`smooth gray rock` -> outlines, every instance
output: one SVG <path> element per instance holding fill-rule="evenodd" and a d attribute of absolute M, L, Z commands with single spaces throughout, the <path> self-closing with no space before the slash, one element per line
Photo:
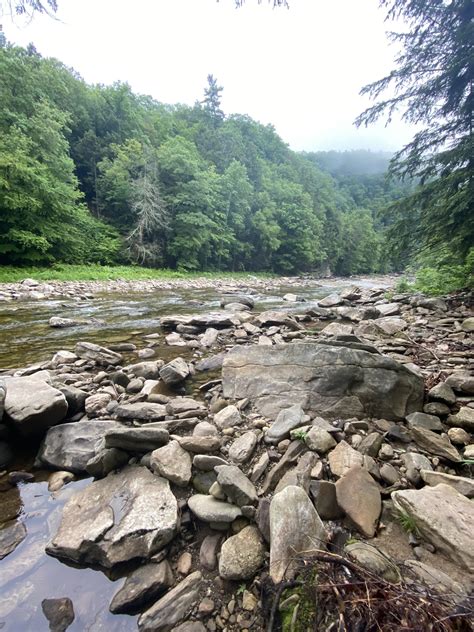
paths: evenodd
<path fill-rule="evenodd" d="M 265 548 L 263 544 L 261 536 L 257 528 L 253 526 L 247 526 L 236 535 L 229 538 L 222 544 L 219 562 L 219 574 L 223 579 L 230 580 L 245 580 L 253 578 L 263 563 L 265 554 Z"/>
<path fill-rule="evenodd" d="M 365 468 L 359 466 L 355 466 L 347 471 L 336 483 L 336 495 L 338 504 L 358 530 L 365 536 L 369 538 L 374 537 L 378 521 L 382 508 L 382 503 L 379 488 L 371 476 Z"/>
<path fill-rule="evenodd" d="M 214 415 L 214 423 L 218 426 L 220 430 L 231 428 L 242 423 L 242 418 L 240 412 L 235 405 L 229 405 L 224 408 Z"/>
<path fill-rule="evenodd" d="M 184 487 L 188 485 L 191 479 L 192 473 L 192 465 L 190 455 L 180 445 L 178 441 L 173 440 L 166 445 L 153 451 L 150 460 L 150 467 L 155 472 L 179 486 Z"/>
<path fill-rule="evenodd" d="M 201 520 L 205 522 L 216 523 L 228 523 L 232 522 L 243 513 L 240 508 L 229 503 L 220 501 L 211 496 L 202 494 L 197 494 L 190 497 L 188 501 L 188 505 L 191 511 Z"/>
<path fill-rule="evenodd" d="M 136 419 L 153 421 L 158 420 L 163 420 L 167 414 L 165 405 L 156 403 L 142 402 L 135 402 L 137 403 L 125 404 L 119 404 L 114 412 L 117 417 L 121 419 Z"/>
<path fill-rule="evenodd" d="M 448 485 L 440 484 L 435 487 L 425 487 L 419 490 L 403 490 L 393 492 L 391 496 L 395 506 L 400 512 L 407 514 L 415 521 L 416 526 L 423 538 L 454 562 L 471 573 L 474 573 L 474 549 L 472 545 L 472 532 L 474 521 L 474 503 Z"/>
<path fill-rule="evenodd" d="M 312 427 L 308 432 L 305 438 L 305 442 L 308 448 L 315 451 L 319 454 L 325 454 L 337 445 L 335 439 L 324 428 Z"/>
<path fill-rule="evenodd" d="M 111 474 L 105 478 L 94 482 L 71 497 L 64 507 L 60 526 L 52 541 L 46 548 L 46 552 L 55 557 L 74 562 L 110 568 L 120 563 L 136 559 L 147 559 L 171 541 L 177 531 L 178 523 L 178 508 L 176 499 L 170 490 L 168 481 L 153 474 L 145 468 L 130 466 L 115 474 Z"/>
<path fill-rule="evenodd" d="M 456 396 L 453 390 L 449 384 L 445 383 L 440 383 L 429 389 L 428 396 L 430 400 L 440 401 L 446 404 L 451 405 L 456 404 Z"/>
<path fill-rule="evenodd" d="M 110 605 L 110 611 L 115 614 L 127 613 L 134 614 L 142 610 L 144 606 L 155 600 L 168 590 L 173 585 L 174 579 L 172 570 L 167 559 L 157 564 L 152 563 L 141 566 L 128 575 L 123 585 L 113 598 Z"/>
<path fill-rule="evenodd" d="M 373 573 L 382 577 L 386 580 L 395 583 L 400 582 L 401 576 L 397 566 L 392 560 L 374 546 L 361 541 L 345 545 L 345 550 L 350 558 L 358 564 Z"/>
<path fill-rule="evenodd" d="M 319 515 L 322 520 L 336 520 L 341 518 L 344 514 L 338 504 L 337 500 L 335 484 L 328 481 L 311 481 L 310 486 L 310 495 L 313 500 L 316 509 Z"/>
<path fill-rule="evenodd" d="M 290 432 L 304 424 L 305 414 L 302 408 L 298 403 L 296 405 L 283 409 L 279 412 L 274 422 L 273 422 L 265 436 L 265 441 L 268 443 L 278 443 L 282 440 L 290 437 Z"/>
<path fill-rule="evenodd" d="M 224 361 L 222 372 L 224 397 L 232 399 L 249 398 L 263 415 L 274 420 L 280 411 L 298 403 L 308 414 L 330 417 L 375 417 L 400 421 L 413 411 L 421 409 L 423 402 L 423 379 L 391 358 L 355 347 L 356 343 L 339 341 L 338 344 L 294 343 L 269 347 L 251 346 L 236 346 L 228 353 Z"/>
<path fill-rule="evenodd" d="M 89 395 L 88 393 L 71 385 L 56 384 L 56 388 L 62 392 L 66 399 L 68 406 L 67 413 L 68 417 L 71 417 L 77 413 L 85 410 L 85 402 Z"/>
<path fill-rule="evenodd" d="M 43 380 L 33 375 L 28 377 L 9 378 L 5 380 L 6 390 L 4 405 L 4 411 L 9 421 L 21 435 L 28 438 L 42 436 L 48 428 L 61 422 L 66 416 L 68 409 L 68 405 L 65 397 L 61 391 L 51 386 Z"/>
<path fill-rule="evenodd" d="M 230 446 L 228 454 L 231 461 L 241 464 L 247 462 L 251 457 L 256 447 L 258 439 L 256 433 L 251 431 L 245 433 L 235 440 L 231 446 Z"/>
<path fill-rule="evenodd" d="M 343 304 L 344 300 L 339 294 L 333 293 L 318 301 L 318 304 L 320 307 L 329 308 L 335 307 Z"/>
<path fill-rule="evenodd" d="M 224 465 L 229 465 L 223 458 L 217 456 L 202 454 L 196 454 L 193 459 L 193 466 L 197 469 L 205 472 L 210 471 L 214 471 L 215 466 Z"/>
<path fill-rule="evenodd" d="M 224 492 L 233 503 L 240 507 L 247 505 L 254 505 L 258 500 L 257 492 L 253 484 L 238 467 L 230 465 L 221 465 L 214 468 L 217 475 L 217 480 Z"/>
<path fill-rule="evenodd" d="M 296 558 L 299 553 L 314 549 L 325 549 L 326 535 L 324 527 L 318 514 L 305 491 L 298 486 L 288 486 L 273 497 L 270 506 L 270 576 L 276 584 L 285 579 L 291 578 L 297 566 Z"/>
<path fill-rule="evenodd" d="M 145 453 L 156 449 L 166 444 L 169 439 L 169 432 L 163 428 L 151 428 L 146 426 L 141 428 L 125 427 L 119 430 L 112 431 L 105 436 L 105 448 L 117 448 L 129 452 Z"/>
<path fill-rule="evenodd" d="M 159 372 L 161 367 L 163 366 L 164 362 L 160 360 L 158 361 L 146 361 L 127 366 L 126 369 L 137 377 L 143 378 L 147 380 L 158 380 L 160 376 Z"/>
<path fill-rule="evenodd" d="M 309 493 L 311 478 L 311 473 L 318 460 L 317 455 L 310 451 L 308 451 L 300 457 L 296 466 L 287 471 L 283 476 L 276 487 L 275 492 L 279 492 L 287 486 L 290 485 L 295 485 L 303 488 L 306 493 Z"/>
<path fill-rule="evenodd" d="M 187 451 L 196 454 L 205 454 L 218 451 L 221 446 L 221 439 L 216 436 L 209 436 L 201 437 L 192 435 L 194 436 L 176 437 L 182 448 Z"/>
<path fill-rule="evenodd" d="M 470 478 L 452 475 L 440 472 L 425 470 L 421 470 L 420 474 L 424 482 L 428 485 L 433 487 L 440 484 L 444 484 L 449 486 L 468 498 L 474 498 L 474 480 Z"/>
<path fill-rule="evenodd" d="M 104 438 L 108 432 L 118 431 L 123 427 L 115 421 L 95 420 L 97 421 L 83 421 L 76 423 L 60 424 L 49 429 L 39 449 L 38 458 L 43 464 L 54 469 L 65 470 L 79 474 L 86 473 L 86 466 L 89 460 L 98 454 L 102 448 Z"/>
<path fill-rule="evenodd" d="M 448 425 L 462 428 L 470 432 L 474 432 L 474 409 L 466 406 L 460 408 L 459 412 L 454 415 L 450 415 L 447 420 Z"/>
<path fill-rule="evenodd" d="M 190 611 L 199 598 L 199 594 L 202 584 L 202 574 L 198 571 L 191 574 L 169 591 L 149 609 L 140 616 L 138 620 L 138 628 L 140 632 L 168 632 L 174 629 L 175 624 L 179 623 Z"/>
<path fill-rule="evenodd" d="M 218 553 L 223 537 L 221 534 L 215 534 L 204 537 L 200 549 L 199 557 L 200 565 L 208 571 L 213 571 L 217 568 L 218 560 Z"/>
<path fill-rule="evenodd" d="M 444 429 L 439 418 L 439 417 L 421 412 L 415 412 L 405 417 L 409 428 L 415 427 L 437 432 L 440 432 Z"/>
<path fill-rule="evenodd" d="M 122 361 L 122 356 L 118 353 L 106 348 L 93 343 L 85 342 L 78 342 L 75 346 L 74 351 L 78 357 L 96 362 L 99 365 L 107 366 L 108 365 L 119 365 Z"/>

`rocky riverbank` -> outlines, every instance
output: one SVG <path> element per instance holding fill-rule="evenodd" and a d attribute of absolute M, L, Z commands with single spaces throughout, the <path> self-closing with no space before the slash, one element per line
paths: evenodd
<path fill-rule="evenodd" d="M 310 563 L 316 570 L 332 556 L 346 561 L 348 582 L 360 568 L 392 586 L 421 586 L 425 594 L 447 600 L 466 620 L 474 572 L 472 544 L 474 518 L 472 464 L 474 457 L 474 370 L 472 296 L 462 294 L 444 299 L 386 293 L 386 289 L 347 288 L 307 307 L 297 294 L 299 280 L 281 301 L 295 309 L 257 312 L 247 284 L 213 281 L 222 309 L 213 313 L 162 316 L 158 330 L 146 336 L 134 362 L 124 362 L 131 345 L 100 345 L 84 340 L 67 350 L 58 350 L 50 360 L 4 374 L 0 381 L 0 466 L 5 470 L 0 481 L 0 494 L 7 494 L 46 469 L 52 502 L 63 494 L 66 501 L 57 524 L 50 524 L 46 553 L 64 562 L 101 570 L 117 580 L 117 590 L 105 609 L 139 617 L 121 629 L 189 632 L 255 630 L 275 629 L 314 629 L 315 603 L 311 610 L 297 585 L 315 554 L 321 559 Z M 21 514 L 9 513 L 0 531 L 0 568 L 19 552 L 27 535 Z M 74 629 L 74 595 L 60 594 L 41 606 L 45 616 L 59 630 Z M 16 449 L 25 441 L 39 444 L 34 472 L 11 471 Z M 6 622 L 27 601 L 18 584 L 7 585 L 12 595 L 10 610 L 0 610 L 0 621 Z M 94 284 L 59 284 L 50 291 L 79 296 L 98 291 Z M 14 301 L 43 287 L 17 284 L 1 290 Z M 326 613 L 325 629 L 340 619 L 340 610 Z M 278 593 L 279 585 L 291 581 L 286 594 Z M 167 346 L 166 359 L 160 358 L 160 345 Z M 402 629 L 393 618 L 390 629 Z"/>

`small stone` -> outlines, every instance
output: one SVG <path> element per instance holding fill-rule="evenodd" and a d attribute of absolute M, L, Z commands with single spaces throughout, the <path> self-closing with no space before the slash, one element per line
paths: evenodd
<path fill-rule="evenodd" d="M 452 443 L 456 445 L 468 445 L 470 442 L 470 434 L 461 428 L 453 427 L 448 430 L 447 434 Z"/>
<path fill-rule="evenodd" d="M 45 616 L 49 623 L 49 628 L 51 632 L 63 632 L 71 625 L 75 618 L 73 604 L 69 598 L 65 597 L 64 598 L 44 599 L 41 603 L 42 609 Z"/>
<path fill-rule="evenodd" d="M 453 426 L 460 427 L 470 432 L 474 432 L 474 408 L 465 406 L 460 408 L 459 412 L 454 415 L 450 415 L 447 420 L 448 425 Z"/>
<path fill-rule="evenodd" d="M 150 460 L 150 467 L 155 472 L 179 486 L 184 487 L 188 485 L 191 479 L 192 474 L 191 467 L 191 458 L 188 452 L 181 447 L 178 441 L 171 441 L 170 443 L 152 452 Z"/>
<path fill-rule="evenodd" d="M 343 477 L 338 480 L 336 484 L 336 491 L 337 501 L 339 505 L 358 529 L 368 538 L 374 537 L 378 520 L 381 512 L 382 506 L 380 492 L 377 485 L 374 481 L 369 473 L 363 468 L 359 466 L 355 466 L 345 472 Z"/>
<path fill-rule="evenodd" d="M 169 589 L 173 585 L 174 579 L 172 570 L 167 560 L 164 560 L 159 563 L 149 563 L 139 567 L 128 576 L 120 590 L 114 596 L 110 605 L 110 611 L 115 614 L 128 613 L 132 614 L 140 611 L 142 607 L 155 600 Z"/>
<path fill-rule="evenodd" d="M 257 444 L 257 436 L 254 432 L 250 431 L 245 433 L 233 442 L 228 453 L 230 460 L 236 463 L 246 463 L 251 457 Z"/>
<path fill-rule="evenodd" d="M 74 481 L 74 474 L 70 472 L 62 471 L 54 472 L 48 477 L 48 491 L 54 492 L 60 489 L 69 482 Z"/>
<path fill-rule="evenodd" d="M 192 555 L 188 552 L 183 552 L 178 559 L 177 564 L 177 572 L 182 575 L 188 575 L 191 569 L 192 565 Z"/>
<path fill-rule="evenodd" d="M 331 451 L 328 456 L 329 464 L 332 474 L 337 477 L 341 477 L 354 466 L 363 466 L 363 455 L 354 449 L 345 441 L 341 441 L 334 450 Z"/>
<path fill-rule="evenodd" d="M 374 458 L 377 457 L 383 441 L 383 436 L 376 432 L 373 432 L 369 434 L 362 440 L 357 449 L 361 454 L 370 456 Z"/>
<path fill-rule="evenodd" d="M 214 421 L 217 426 L 222 430 L 233 427 L 242 423 L 242 418 L 240 412 L 235 405 L 229 405 L 218 412 L 214 417 Z"/>
<path fill-rule="evenodd" d="M 159 371 L 159 374 L 162 380 L 167 384 L 172 385 L 177 384 L 183 381 L 190 373 L 189 368 L 187 364 L 183 358 L 178 357 L 161 367 Z"/>
<path fill-rule="evenodd" d="M 209 495 L 197 494 L 190 497 L 188 501 L 188 505 L 192 512 L 201 520 L 212 523 L 231 523 L 238 517 L 242 515 L 241 509 L 235 505 L 225 502 L 220 501 Z"/>
<path fill-rule="evenodd" d="M 407 416 L 406 420 L 410 428 L 414 427 L 439 432 L 443 430 L 443 427 L 439 418 L 433 415 L 431 415 L 424 413 L 416 412 Z"/>
<path fill-rule="evenodd" d="M 219 534 L 214 535 L 209 535 L 205 537 L 201 545 L 199 557 L 200 565 L 209 571 L 214 571 L 217 567 L 217 556 L 223 537 Z"/>
<path fill-rule="evenodd" d="M 439 383 L 430 389 L 428 393 L 428 397 L 430 400 L 439 401 L 449 405 L 452 405 L 456 403 L 456 396 L 453 390 L 449 384 L 445 383 Z"/>
<path fill-rule="evenodd" d="M 258 600 L 256 598 L 252 593 L 247 590 L 244 590 L 242 597 L 242 608 L 245 610 L 249 611 L 253 611 L 257 608 L 258 604 Z"/>
<path fill-rule="evenodd" d="M 388 463 L 384 463 L 380 469 L 380 476 L 387 484 L 392 485 L 399 481 L 400 479 L 399 475 L 396 469 L 392 465 Z"/>
<path fill-rule="evenodd" d="M 256 573 L 263 563 L 265 551 L 260 534 L 257 528 L 252 526 L 247 526 L 236 535 L 227 539 L 222 546 L 219 562 L 219 574 L 223 579 L 234 580 L 240 580 L 251 579 Z"/>
<path fill-rule="evenodd" d="M 297 404 L 286 409 L 281 410 L 265 436 L 265 442 L 277 444 L 280 441 L 289 437 L 291 431 L 304 424 L 305 418 L 304 412 L 300 405 Z"/>
<path fill-rule="evenodd" d="M 217 474 L 217 479 L 223 490 L 230 500 L 238 506 L 253 505 L 259 500 L 254 486 L 238 467 L 225 465 L 227 466 L 217 466 L 215 470 Z"/>
<path fill-rule="evenodd" d="M 334 483 L 327 481 L 312 481 L 310 484 L 310 495 L 313 499 L 314 505 L 319 515 L 322 520 L 336 520 L 341 518 L 344 514 L 337 502 L 336 488 Z"/>
<path fill-rule="evenodd" d="M 316 427 L 312 427 L 308 432 L 305 438 L 305 442 L 308 448 L 315 451 L 319 454 L 324 455 L 338 444 L 333 437 L 324 429 Z"/>

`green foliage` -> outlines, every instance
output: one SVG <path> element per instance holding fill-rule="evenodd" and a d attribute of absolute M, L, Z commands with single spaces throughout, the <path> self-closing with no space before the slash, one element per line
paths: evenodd
<path fill-rule="evenodd" d="M 306 438 L 308 433 L 306 431 L 302 430 L 296 430 L 292 432 L 292 437 L 301 441 L 305 442 Z"/>
<path fill-rule="evenodd" d="M 396 519 L 404 530 L 405 531 L 419 537 L 420 534 L 415 519 L 407 513 L 399 511 L 396 515 Z"/>
<path fill-rule="evenodd" d="M 402 199 L 389 209 L 390 224 L 388 233 L 389 237 L 400 253 L 418 254 L 445 246 L 458 256 L 466 256 L 474 241 L 474 153 L 473 102 L 474 65 L 472 59 L 472 43 L 474 39 L 474 5 L 471 0 L 454 0 L 450 2 L 435 0 L 380 0 L 380 4 L 387 9 L 387 17 L 403 24 L 403 31 L 390 34 L 400 50 L 395 58 L 396 66 L 389 75 L 365 87 L 362 91 L 378 101 L 358 117 L 357 124 L 370 124 L 385 114 L 389 121 L 396 110 L 403 109 L 403 119 L 421 128 L 410 142 L 392 160 L 390 171 L 395 178 L 417 178 L 419 185 L 412 195 Z M 426 283 L 436 291 L 439 287 L 429 272 L 425 274 Z M 390 88 L 391 96 L 385 99 L 380 98 Z"/>
<path fill-rule="evenodd" d="M 409 282 L 404 276 L 403 278 L 399 280 L 395 286 L 395 291 L 398 293 L 408 293 L 412 291 L 413 291 L 413 285 L 409 283 Z"/>
<path fill-rule="evenodd" d="M 376 218 L 376 208 L 394 199 L 395 192 L 375 183 L 362 181 L 363 176 L 350 174 L 351 180 L 343 183 L 322 171 L 312 156 L 293 153 L 270 125 L 264 126 L 243 115 L 225 115 L 221 109 L 222 88 L 210 74 L 203 101 L 191 107 L 163 105 L 144 95 L 134 94 L 125 82 L 107 86 L 90 86 L 56 60 L 42 58 L 32 46 L 27 50 L 7 44 L 0 48 L 0 218 L 3 230 L 0 239 L 0 263 L 21 265 L 98 262 L 103 264 L 128 263 L 188 271 L 209 270 L 239 271 L 252 270 L 291 274 L 328 267 L 342 275 L 385 270 L 383 223 Z"/>

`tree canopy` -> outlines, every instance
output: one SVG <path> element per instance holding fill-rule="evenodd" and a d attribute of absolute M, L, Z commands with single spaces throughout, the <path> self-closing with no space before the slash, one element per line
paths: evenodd
<path fill-rule="evenodd" d="M 399 178 L 416 178 L 420 185 L 412 194 L 391 207 L 389 211 L 392 223 L 390 234 L 395 244 L 401 249 L 413 252 L 433 248 L 465 257 L 474 242 L 474 140 L 473 132 L 474 84 L 474 3 L 470 0 L 381 0 L 380 4 L 387 10 L 387 19 L 403 19 L 406 31 L 391 33 L 391 39 L 401 47 L 396 59 L 396 67 L 385 77 L 363 88 L 362 93 L 372 97 L 377 102 L 358 117 L 357 124 L 367 125 L 386 115 L 389 121 L 399 109 L 404 120 L 421 127 L 411 142 L 395 155 L 390 168 L 391 174 Z M 387 90 L 392 90 L 388 97 L 381 98 Z"/>

